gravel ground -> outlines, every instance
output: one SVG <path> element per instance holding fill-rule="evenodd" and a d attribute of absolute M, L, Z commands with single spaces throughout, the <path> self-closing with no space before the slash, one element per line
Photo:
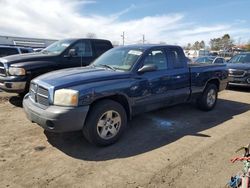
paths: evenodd
<path fill-rule="evenodd" d="M 54 134 L 47 132 L 27 120 L 23 111 L 21 99 L 13 94 L 0 93 L 0 187 L 116 187 L 175 187 L 179 188 L 186 187 L 198 188 L 213 187 L 224 187 L 230 177 L 241 169 L 241 164 L 230 164 L 229 159 L 236 155 L 234 151 L 250 142 L 250 89 L 233 88 L 220 93 L 217 105 L 213 111 L 207 112 L 199 111 L 191 104 L 180 105 L 136 116 L 129 124 L 127 131 L 119 142 L 109 147 L 101 148 L 90 145 L 82 136 L 81 132 L 76 132 L 61 134 Z"/>

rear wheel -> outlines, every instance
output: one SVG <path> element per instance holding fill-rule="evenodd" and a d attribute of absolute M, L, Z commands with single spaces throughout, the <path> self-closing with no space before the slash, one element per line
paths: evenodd
<path fill-rule="evenodd" d="M 203 93 L 197 100 L 198 107 L 202 110 L 208 111 L 211 110 L 215 107 L 217 100 L 218 93 L 218 89 L 216 85 L 214 84 L 208 84 Z"/>
<path fill-rule="evenodd" d="M 83 133 L 86 139 L 90 142 L 96 145 L 100 145 L 103 146 L 112 144 L 118 140 L 121 136 L 125 129 L 127 122 L 127 118 L 126 113 L 122 105 L 114 101 L 110 100 L 103 100 L 92 106 L 87 118 L 86 122 L 83 128 Z"/>

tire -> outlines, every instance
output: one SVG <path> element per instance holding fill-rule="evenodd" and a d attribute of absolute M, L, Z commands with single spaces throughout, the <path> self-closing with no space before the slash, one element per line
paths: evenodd
<path fill-rule="evenodd" d="M 88 114 L 85 125 L 83 127 L 83 133 L 85 137 L 89 142 L 99 146 L 106 146 L 114 143 L 120 138 L 126 127 L 127 123 L 127 117 L 126 112 L 122 105 L 112 100 L 103 100 L 99 102 L 92 106 Z"/>
<path fill-rule="evenodd" d="M 24 97 L 29 91 L 30 82 L 28 82 L 27 84 L 26 82 L 25 90 L 23 92 L 19 93 L 18 92 L 18 96 L 21 98 L 25 98 Z"/>
<path fill-rule="evenodd" d="M 197 100 L 198 107 L 202 110 L 207 111 L 208 111 L 212 110 L 215 106 L 217 102 L 218 90 L 217 86 L 214 84 L 208 84 L 202 94 Z"/>
<path fill-rule="evenodd" d="M 18 95 L 20 98 L 24 98 L 24 96 L 29 92 L 25 91 L 21 93 L 18 93 Z"/>

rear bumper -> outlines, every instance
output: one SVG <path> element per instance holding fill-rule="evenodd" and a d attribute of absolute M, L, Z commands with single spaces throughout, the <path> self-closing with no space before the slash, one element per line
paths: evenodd
<path fill-rule="evenodd" d="M 45 109 L 41 108 L 37 105 L 29 98 L 29 94 L 27 94 L 24 98 L 23 103 L 23 107 L 27 117 L 31 122 L 35 122 L 36 123 L 44 129 L 53 132 L 66 132 L 80 130 L 82 129 L 90 106 L 74 107 L 49 106 Z"/>
<path fill-rule="evenodd" d="M 17 93 L 21 93 L 25 91 L 27 82 L 25 78 L 16 77 L 14 76 L 8 77 L 4 77 L 0 76 L 0 89 L 7 92 Z"/>

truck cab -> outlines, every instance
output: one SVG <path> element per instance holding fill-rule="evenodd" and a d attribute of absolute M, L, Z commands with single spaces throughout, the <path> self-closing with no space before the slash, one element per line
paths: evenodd
<path fill-rule="evenodd" d="M 7 92 L 12 92 L 22 94 L 22 95 L 28 92 L 30 81 L 34 78 L 42 74 L 52 71 L 66 68 L 87 66 L 104 52 L 112 48 L 111 42 L 107 40 L 95 39 L 66 39 L 55 42 L 41 51 L 42 52 L 25 54 L 7 56 L 7 57 L 0 58 L 0 89 L 1 89 Z"/>

